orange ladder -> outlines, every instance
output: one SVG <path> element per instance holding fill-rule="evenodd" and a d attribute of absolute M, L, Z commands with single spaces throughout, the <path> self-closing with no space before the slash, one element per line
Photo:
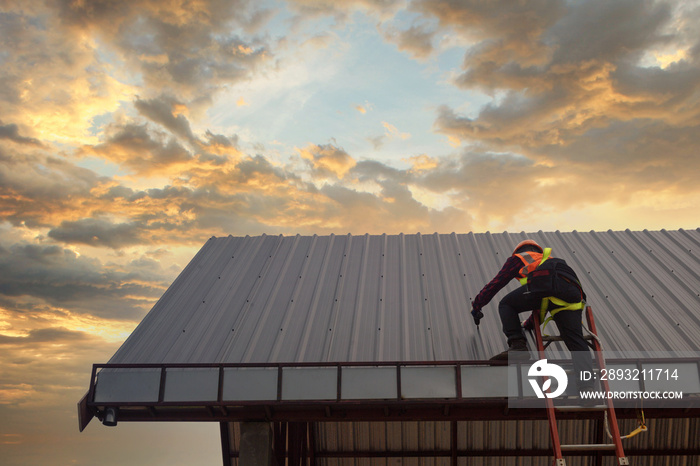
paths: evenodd
<path fill-rule="evenodd" d="M 590 451 L 615 450 L 618 466 L 629 465 L 628 459 L 624 453 L 614 407 L 611 398 L 605 397 L 605 407 L 601 408 L 594 407 L 590 408 L 576 407 L 555 407 L 552 398 L 544 397 L 554 456 L 553 466 L 566 466 L 563 456 L 563 452 L 572 451 Z M 561 445 L 557 425 L 556 410 L 563 411 L 569 411 L 578 410 L 582 411 L 603 410 L 607 412 L 610 434 L 614 443 L 604 444 L 585 444 Z M 597 365 L 601 370 L 605 368 L 605 363 L 595 324 L 591 307 L 586 306 L 586 317 L 591 335 L 583 337 L 588 341 L 594 352 Z M 533 312 L 535 322 L 534 329 L 538 351 L 539 359 L 545 359 L 545 349 L 552 341 L 564 341 L 558 336 L 543 336 L 540 328 L 539 311 Z M 601 385 L 605 393 L 610 393 L 608 381 L 604 378 Z"/>

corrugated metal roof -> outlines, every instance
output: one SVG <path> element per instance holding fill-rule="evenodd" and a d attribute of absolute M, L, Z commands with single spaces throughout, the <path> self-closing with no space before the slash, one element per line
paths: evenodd
<path fill-rule="evenodd" d="M 595 314 L 604 348 L 613 351 L 698 351 L 700 347 L 700 229 L 671 231 L 545 232 L 534 233 L 329 236 L 273 236 L 210 238 L 109 362 L 116 363 L 194 363 L 479 360 L 486 359 L 506 347 L 497 312 L 497 302 L 507 292 L 518 286 L 514 281 L 484 309 L 486 316 L 478 333 L 469 313 L 471 300 L 498 271 L 516 243 L 528 237 L 553 248 L 553 254 L 564 259 L 577 270 Z"/>

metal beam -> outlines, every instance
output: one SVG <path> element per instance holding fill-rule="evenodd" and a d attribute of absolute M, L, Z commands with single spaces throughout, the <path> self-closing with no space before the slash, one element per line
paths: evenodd
<path fill-rule="evenodd" d="M 316 453 L 317 458 L 407 458 L 451 457 L 454 453 L 450 450 L 431 450 L 409 451 L 404 450 L 400 451 L 321 451 Z M 468 450 L 457 450 L 457 457 L 519 457 L 552 456 L 551 448 L 544 449 L 490 449 Z M 700 448 L 687 448 L 683 449 L 644 449 L 626 450 L 627 456 L 700 456 Z M 575 450 L 571 449 L 566 455 L 575 456 L 590 456 L 591 452 L 585 449 Z M 602 452 L 605 455 L 614 455 L 614 450 Z"/>
<path fill-rule="evenodd" d="M 414 367 L 428 366 L 436 369 L 451 368 L 455 371 L 452 381 L 443 380 L 443 384 L 452 391 L 453 395 L 440 398 L 452 403 L 472 403 L 479 402 L 479 398 L 463 397 L 462 376 L 463 368 L 474 367 L 506 366 L 487 361 L 411 361 L 409 362 L 382 362 L 312 363 L 222 364 L 97 364 L 93 365 L 91 380 L 86 402 L 88 409 L 107 400 L 118 400 L 121 392 L 109 393 L 110 382 L 106 381 L 102 391 L 106 390 L 101 401 L 96 396 L 96 386 L 98 370 L 110 369 L 111 380 L 123 369 L 151 369 L 160 371 L 160 378 L 157 393 L 158 404 L 163 404 L 167 369 L 218 369 L 218 376 L 215 400 L 207 399 L 199 400 L 195 403 L 223 405 L 227 403 L 243 405 L 252 403 L 244 396 L 229 400 L 224 398 L 224 379 L 225 369 L 248 368 L 260 368 L 277 369 L 276 386 L 276 396 L 271 396 L 264 401 L 268 404 L 281 403 L 295 403 L 295 399 L 284 399 L 283 394 L 284 369 L 301 368 L 315 368 L 336 371 L 336 377 L 333 400 L 338 404 L 351 403 L 358 400 L 353 399 L 351 393 L 346 396 L 342 393 L 343 370 L 358 367 L 373 367 L 396 368 L 396 387 L 394 401 L 401 401 L 403 397 L 402 374 L 404 370 L 409 371 Z M 623 362 L 659 362 L 686 362 L 695 363 L 700 374 L 700 358 L 656 358 L 641 360 L 637 359 L 607 360 L 608 364 Z M 699 407 L 698 397 L 692 397 L 675 404 L 679 407 Z M 153 398 L 154 393 L 144 392 L 138 395 L 142 400 Z M 674 403 L 664 403 L 654 407 L 662 408 L 674 407 Z M 496 400 L 491 393 L 484 393 L 482 399 Z M 553 360 L 552 362 L 566 364 L 567 360 Z M 117 404 L 124 404 L 128 398 Z M 140 399 L 131 394 L 132 399 Z M 426 393 L 425 398 L 432 398 Z M 134 373 L 127 371 L 126 375 Z M 380 399 L 390 398 L 382 396 Z M 183 402 L 179 405 L 188 405 Z"/>
<path fill-rule="evenodd" d="M 316 452 L 316 458 L 410 458 L 449 457 L 453 454 L 452 451 L 427 450 L 413 451 L 403 450 L 399 451 L 326 451 Z M 528 457 L 551 456 L 551 449 L 492 449 L 470 450 L 457 450 L 457 457 Z M 694 448 L 672 449 L 668 448 L 652 449 L 642 449 L 626 450 L 627 456 L 647 456 L 700 457 L 700 448 Z M 571 456 L 589 456 L 590 452 L 581 450 L 566 453 Z M 239 453 L 231 451 L 231 458 L 239 458 Z M 612 451 L 603 452 L 603 455 L 613 455 Z"/>
<path fill-rule="evenodd" d="M 227 406 L 225 412 L 221 410 L 211 412 L 202 406 L 139 405 L 135 404 L 123 405 L 109 404 L 120 407 L 119 422 L 210 421 L 216 422 L 233 421 L 246 422 L 264 419 L 275 422 L 322 422 L 335 420 L 350 421 L 464 421 L 490 419 L 495 421 L 512 420 L 542 420 L 547 419 L 543 410 L 527 409 L 505 411 L 507 403 L 498 404 L 453 404 L 446 415 L 444 404 L 406 403 L 337 405 L 331 410 L 326 410 L 327 404 L 317 404 L 303 405 L 298 404 L 282 405 L 275 405 L 272 410 L 266 409 L 267 405 Z M 700 418 L 700 409 L 644 409 L 646 418 Z M 559 419 L 598 419 L 600 414 L 562 413 Z M 636 419 L 638 411 L 630 409 L 618 409 L 617 414 L 619 419 Z"/>

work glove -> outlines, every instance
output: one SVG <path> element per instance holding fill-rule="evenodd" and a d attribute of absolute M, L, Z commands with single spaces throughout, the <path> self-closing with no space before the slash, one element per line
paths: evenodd
<path fill-rule="evenodd" d="M 473 309 L 472 308 L 471 314 L 474 320 L 475 324 L 475 325 L 479 326 L 480 322 L 480 321 L 484 316 L 480 309 L 477 309 L 473 307 L 474 303 L 472 301 L 472 305 Z"/>
<path fill-rule="evenodd" d="M 531 331 L 534 330 L 535 325 L 534 322 L 534 314 L 531 314 L 528 319 L 522 322 L 522 327 L 527 330 Z"/>

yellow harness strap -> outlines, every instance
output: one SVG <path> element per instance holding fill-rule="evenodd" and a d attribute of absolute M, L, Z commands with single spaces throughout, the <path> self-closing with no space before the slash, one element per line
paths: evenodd
<path fill-rule="evenodd" d="M 541 263 L 547 260 L 551 254 L 552 249 L 550 248 L 545 248 L 543 252 L 543 255 Z"/>
<path fill-rule="evenodd" d="M 566 310 L 579 310 L 584 308 L 586 302 L 582 301 L 575 303 L 568 303 L 556 297 L 551 296 L 542 299 L 540 311 L 540 322 L 542 322 L 542 331 L 544 336 L 544 330 L 546 326 L 556 313 Z M 555 305 L 560 307 L 553 309 L 549 312 L 550 316 L 545 319 L 545 318 L 550 302 Z"/>

